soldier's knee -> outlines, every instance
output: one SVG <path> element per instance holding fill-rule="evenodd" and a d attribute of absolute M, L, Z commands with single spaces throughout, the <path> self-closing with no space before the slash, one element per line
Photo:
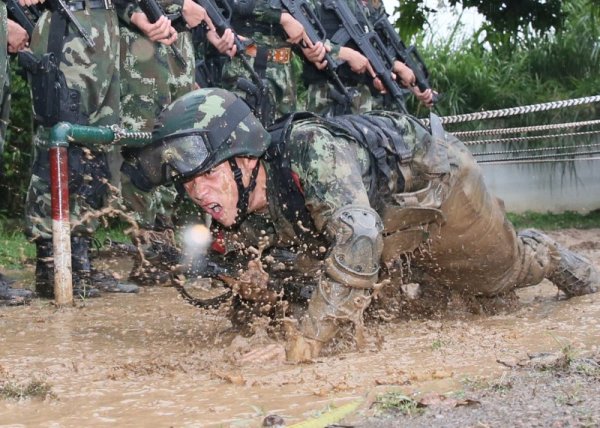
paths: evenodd
<path fill-rule="evenodd" d="M 326 272 L 333 279 L 351 287 L 366 288 L 371 287 L 378 277 L 379 263 L 383 247 L 383 224 L 377 212 L 370 207 L 358 206 L 346 206 L 335 212 L 327 226 L 327 231 L 335 240 L 332 250 L 326 261 Z"/>

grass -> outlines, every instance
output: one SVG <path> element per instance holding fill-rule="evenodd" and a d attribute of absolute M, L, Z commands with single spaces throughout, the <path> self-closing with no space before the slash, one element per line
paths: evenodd
<path fill-rule="evenodd" d="M 34 379 L 24 384 L 14 383 L 16 382 L 8 381 L 0 384 L 0 398 L 6 399 L 19 400 L 37 398 L 43 400 L 47 398 L 56 398 L 56 395 L 52 391 L 51 385 L 46 382 Z"/>
<path fill-rule="evenodd" d="M 543 230 L 555 230 L 567 228 L 585 229 L 596 228 L 600 228 L 600 210 L 596 210 L 586 214 L 581 214 L 569 211 L 560 214 L 546 213 L 538 213 L 528 212 L 521 214 L 508 213 L 509 220 L 514 224 L 517 229 L 531 228 L 535 228 Z"/>
<path fill-rule="evenodd" d="M 22 269 L 26 264 L 34 263 L 35 259 L 35 245 L 28 240 L 24 233 L 23 228 L 14 221 L 0 218 L 0 268 L 11 269 Z M 99 228 L 95 235 L 95 245 L 101 245 L 107 237 L 114 241 L 127 242 L 131 241 L 124 231 L 129 225 L 117 223 L 112 224 L 110 228 Z"/>
<path fill-rule="evenodd" d="M 423 408 L 419 406 L 418 402 L 404 394 L 399 392 L 392 392 L 380 395 L 374 403 L 374 405 L 378 414 L 394 413 L 409 416 L 415 416 L 420 414 L 423 412 Z"/>

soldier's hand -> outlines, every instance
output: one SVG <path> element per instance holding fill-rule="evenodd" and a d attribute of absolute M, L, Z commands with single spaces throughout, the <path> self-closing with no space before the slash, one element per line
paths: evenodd
<path fill-rule="evenodd" d="M 205 9 L 198 4 L 192 0 L 184 0 L 182 10 L 183 17 L 187 23 L 188 27 L 193 28 L 204 22 L 206 23 L 208 28 L 210 31 L 215 30 L 214 25 L 210 19 Z"/>
<path fill-rule="evenodd" d="M 306 39 L 302 47 L 302 51 L 306 58 L 316 66 L 320 70 L 324 69 L 327 65 L 327 61 L 323 60 L 324 56 L 331 50 L 331 47 L 325 45 L 320 41 L 314 44 L 310 40 Z"/>
<path fill-rule="evenodd" d="M 422 91 L 415 85 L 410 88 L 413 93 L 421 102 L 423 104 L 430 109 L 433 105 L 433 100 L 434 94 L 437 94 L 432 89 L 428 89 L 424 91 Z"/>
<path fill-rule="evenodd" d="M 8 51 L 11 53 L 15 53 L 26 48 L 29 43 L 29 37 L 25 29 L 15 22 L 9 19 L 8 20 Z"/>
<path fill-rule="evenodd" d="M 395 61 L 393 67 L 393 71 L 400 80 L 400 83 L 405 87 L 409 88 L 414 86 L 416 82 L 416 78 L 414 72 L 407 66 L 403 63 L 399 61 Z"/>
<path fill-rule="evenodd" d="M 286 353 L 285 349 L 283 345 L 276 344 L 272 344 L 266 346 L 262 348 L 256 349 L 245 354 L 241 358 L 237 359 L 240 364 L 253 364 L 262 363 L 270 361 L 281 362 L 285 362 L 286 358 Z"/>
<path fill-rule="evenodd" d="M 344 46 L 340 48 L 339 58 L 342 60 L 347 62 L 353 72 L 360 74 L 367 72 L 373 77 L 376 76 L 374 72 L 370 63 L 366 57 L 359 52 L 353 49 Z"/>
<path fill-rule="evenodd" d="M 209 42 L 222 54 L 228 55 L 229 57 L 233 57 L 237 52 L 237 48 L 235 44 L 235 38 L 234 34 L 232 30 L 228 28 L 224 32 L 222 36 L 219 36 L 216 30 L 208 31 L 206 35 Z"/>
<path fill-rule="evenodd" d="M 19 0 L 19 4 L 24 7 L 31 6 L 33 6 L 37 4 L 41 4 L 44 3 L 45 0 Z"/>
<path fill-rule="evenodd" d="M 301 43 L 300 42 L 305 39 L 305 31 L 303 26 L 290 14 L 286 12 L 282 12 L 280 20 L 280 23 L 288 36 L 287 42 L 295 44 Z"/>
<path fill-rule="evenodd" d="M 134 12 L 131 16 L 131 22 L 139 28 L 149 40 L 162 43 L 169 46 L 177 40 L 177 33 L 171 24 L 171 21 L 165 16 L 161 16 L 155 23 L 151 23 L 143 12 Z"/>

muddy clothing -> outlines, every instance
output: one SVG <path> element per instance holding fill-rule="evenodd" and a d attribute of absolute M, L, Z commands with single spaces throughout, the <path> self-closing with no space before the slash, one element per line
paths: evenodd
<path fill-rule="evenodd" d="M 334 98 L 330 95 L 332 91 L 338 90 L 327 78 L 327 74 L 319 70 L 312 64 L 305 61 L 302 78 L 304 84 L 307 88 L 307 103 L 306 110 L 329 116 L 336 113 Z M 338 68 L 337 72 L 341 80 L 348 88 L 352 95 L 351 113 L 365 113 L 372 110 L 372 77 L 368 73 L 358 74 L 352 71 L 348 64 L 342 63 Z M 341 46 L 346 46 L 360 52 L 357 46 L 351 41 L 342 45 L 335 35 L 340 28 L 339 19 L 333 11 L 325 9 L 322 2 L 313 2 L 314 8 L 326 32 L 326 39 L 330 42 L 332 58 L 337 60 Z M 356 14 L 357 20 L 366 27 L 370 27 L 372 23 L 379 17 L 381 13 L 385 13 L 381 4 L 377 7 L 363 5 L 362 14 L 356 9 L 362 5 L 353 0 L 348 0 L 348 5 Z"/>
<path fill-rule="evenodd" d="M 294 74 L 292 45 L 286 41 L 288 37 L 280 23 L 282 8 L 276 1 L 268 0 L 257 0 L 252 11 L 243 10 L 234 7 L 231 23 L 233 30 L 240 36 L 247 39 L 245 43 L 247 46 L 244 54 L 248 56 L 250 64 L 261 78 L 267 80 L 270 92 L 269 94 L 272 119 L 297 110 L 297 91 L 296 78 Z M 244 98 L 247 94 L 236 86 L 239 78 L 244 78 L 251 81 L 250 75 L 244 68 L 237 55 L 222 68 L 221 87 L 234 92 Z"/>
<path fill-rule="evenodd" d="M 280 154 L 265 162 L 268 178 L 267 188 L 271 229 L 266 229 L 273 245 L 291 247 L 322 260 L 319 284 L 301 324 L 302 336 L 324 342 L 336 335 L 338 320 L 350 320 L 360 327 L 363 309 L 369 304 L 369 291 L 380 278 L 391 275 L 489 296 L 520 287 L 537 284 L 544 278 L 554 279 L 561 260 L 559 248 L 549 238 L 545 240 L 536 235 L 518 236 L 506 218 L 501 202 L 489 193 L 483 181 L 481 170 L 468 150 L 460 141 L 448 134 L 433 136 L 413 118 L 388 111 L 359 116 L 344 116 L 328 121 L 314 117 L 296 120 L 288 127 L 285 147 L 279 146 Z M 282 187 L 281 165 L 290 167 L 289 188 Z M 309 216 L 307 222 L 299 207 L 292 216 L 284 210 L 289 206 L 304 207 Z M 410 257 L 410 270 L 402 269 Z M 598 274 L 592 269 L 587 275 L 591 278 Z M 428 250 L 414 252 L 421 247 Z"/>
<path fill-rule="evenodd" d="M 79 118 L 76 122 L 83 125 L 108 126 L 119 123 L 119 34 L 116 14 L 110 1 L 101 6 L 97 3 L 80 3 L 85 9 L 72 11 L 96 45 L 91 49 L 71 24 L 65 27 L 66 36 L 60 39 L 59 69 L 63 72 L 68 88 L 79 92 L 79 110 L 71 112 Z M 108 187 L 105 182 L 110 176 L 107 157 L 112 147 L 90 145 L 85 147 L 73 141 L 69 149 L 71 212 L 72 224 L 86 212 L 98 209 L 105 203 Z M 52 235 L 50 203 L 48 157 L 47 152 L 50 128 L 38 125 L 34 137 L 34 160 L 26 205 L 28 235 L 34 238 L 50 239 Z M 49 42 L 53 18 L 58 14 L 46 10 L 38 22 L 31 39 L 30 48 L 39 59 L 50 49 Z M 74 228 L 74 234 L 89 235 L 95 228 L 94 221 Z"/>

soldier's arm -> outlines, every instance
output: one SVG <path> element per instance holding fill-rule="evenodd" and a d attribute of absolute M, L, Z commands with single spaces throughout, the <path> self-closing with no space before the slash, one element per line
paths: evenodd
<path fill-rule="evenodd" d="M 382 226 L 378 214 L 370 206 L 366 185 L 363 180 L 370 168 L 370 162 L 368 154 L 347 138 L 317 127 L 312 128 L 305 126 L 292 133 L 292 140 L 304 142 L 298 152 L 291 155 L 291 160 L 301 158 L 301 162 L 292 165 L 299 176 L 304 192 L 306 205 L 317 229 L 324 234 L 330 243 L 325 260 L 320 285 L 311 299 L 306 313 L 300 322 L 298 334 L 291 337 L 287 351 L 287 358 L 292 361 L 304 361 L 314 359 L 319 353 L 322 347 L 337 334 L 340 322 L 347 321 L 353 322 L 358 330 L 362 327 L 362 314 L 369 302 L 369 291 L 376 283 L 382 246 Z"/>

